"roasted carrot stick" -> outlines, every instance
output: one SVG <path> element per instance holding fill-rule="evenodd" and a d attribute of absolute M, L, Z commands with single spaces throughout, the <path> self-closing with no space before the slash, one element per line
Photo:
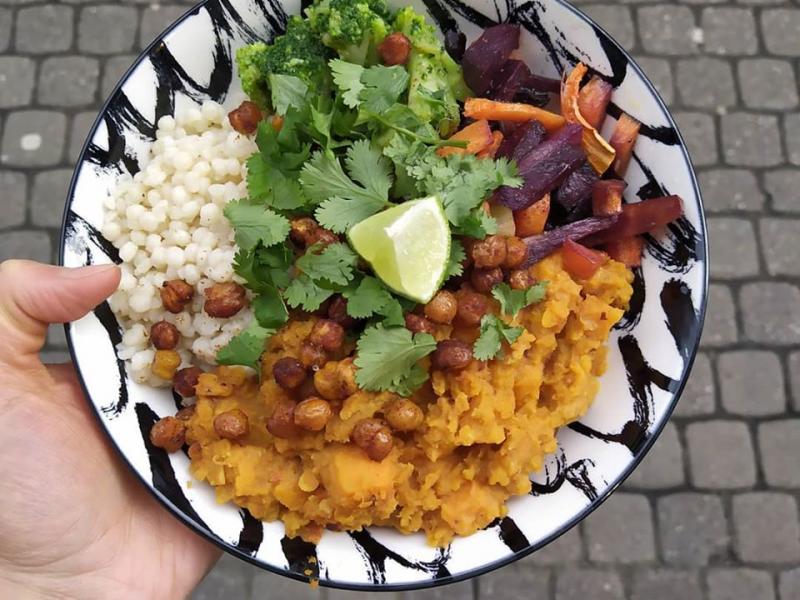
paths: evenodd
<path fill-rule="evenodd" d="M 640 236 L 634 236 L 612 241 L 606 244 L 605 248 L 611 258 L 624 264 L 629 267 L 636 267 L 641 265 L 644 246 L 644 239 Z"/>
<path fill-rule="evenodd" d="M 637 120 L 625 113 L 623 113 L 620 118 L 611 137 L 610 144 L 616 151 L 616 158 L 613 165 L 615 173 L 620 177 L 624 176 L 628 168 L 632 155 L 634 146 L 637 139 L 641 125 Z"/>
<path fill-rule="evenodd" d="M 503 133 L 500 131 L 492 131 L 492 143 L 483 150 L 478 153 L 477 156 L 479 158 L 489 158 L 494 159 L 501 144 L 502 144 L 504 137 Z"/>
<path fill-rule="evenodd" d="M 608 256 L 601 252 L 587 248 L 569 238 L 564 244 L 561 251 L 564 269 L 570 273 L 573 277 L 580 279 L 590 279 L 604 263 L 608 261 Z"/>
<path fill-rule="evenodd" d="M 548 132 L 554 132 L 561 128 L 565 123 L 564 117 L 532 105 L 508 102 L 501 102 L 480 98 L 468 98 L 465 103 L 464 114 L 467 118 L 521 122 L 536 120 L 540 122 Z"/>
<path fill-rule="evenodd" d="M 611 85 L 599 77 L 594 76 L 587 85 L 582 88 L 579 94 L 578 101 L 578 106 L 580 113 L 589 125 L 599 130 L 605 118 L 608 105 L 611 99 L 613 88 Z"/>
<path fill-rule="evenodd" d="M 465 127 L 450 137 L 448 141 L 467 141 L 467 148 L 449 147 L 442 147 L 437 150 L 439 156 L 446 156 L 454 154 L 477 154 L 492 144 L 493 140 L 492 131 L 487 120 L 479 120 Z"/>
<path fill-rule="evenodd" d="M 516 235 L 519 237 L 526 237 L 541 234 L 544 230 L 550 211 L 551 200 L 549 192 L 540 199 L 527 208 L 515 212 L 514 217 L 516 229 Z"/>
<path fill-rule="evenodd" d="M 610 216 L 622 212 L 622 195 L 626 187 L 626 182 L 619 180 L 600 180 L 595 183 L 592 190 L 592 204 L 594 216 Z"/>

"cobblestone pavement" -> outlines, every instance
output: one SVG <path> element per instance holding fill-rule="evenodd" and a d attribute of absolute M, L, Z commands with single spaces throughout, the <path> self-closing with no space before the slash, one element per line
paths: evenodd
<path fill-rule="evenodd" d="M 532 557 L 481 579 L 407 597 L 453 599 L 547 598 L 570 599 L 792 600 L 800 597 L 800 522 L 797 503 L 800 486 L 800 173 L 800 120 L 797 79 L 800 62 L 800 6 L 797 0 L 630 0 L 599 2 L 577 2 L 632 51 L 672 108 L 698 167 L 707 210 L 713 262 L 709 312 L 701 352 L 678 410 L 648 458 L 617 494 L 583 524 Z M 93 0 L 0 0 L 0 259 L 19 257 L 54 261 L 63 203 L 73 165 L 98 106 L 140 49 L 193 2 L 155 4 L 147 0 L 100 3 Z M 338 591 L 318 592 L 226 557 L 196 591 L 195 599 L 317 598 L 340 599 L 357 595 Z M 44 356 L 49 360 L 65 359 L 63 332 L 53 329 Z"/>

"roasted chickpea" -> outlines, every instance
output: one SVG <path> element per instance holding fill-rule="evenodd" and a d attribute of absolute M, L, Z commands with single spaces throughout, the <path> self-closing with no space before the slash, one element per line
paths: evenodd
<path fill-rule="evenodd" d="M 180 333 L 175 325 L 166 321 L 159 321 L 151 326 L 150 337 L 153 346 L 158 350 L 172 350 L 176 348 L 180 340 Z"/>
<path fill-rule="evenodd" d="M 467 367 L 473 358 L 472 349 L 469 345 L 461 341 L 452 339 L 439 342 L 436 350 L 432 355 L 432 364 L 435 369 L 442 370 L 461 370 Z"/>
<path fill-rule="evenodd" d="M 512 289 L 519 290 L 525 290 L 531 287 L 534 283 L 534 279 L 526 269 L 513 270 L 509 275 L 509 284 Z"/>
<path fill-rule="evenodd" d="M 527 245 L 519 238 L 515 236 L 506 238 L 506 249 L 507 247 L 506 257 L 502 267 L 509 269 L 517 269 L 524 263 L 527 257 Z"/>
<path fill-rule="evenodd" d="M 425 316 L 433 322 L 441 324 L 450 324 L 456 316 L 457 310 L 457 301 L 456 297 L 453 293 L 446 290 L 440 290 L 434 297 L 424 308 Z"/>
<path fill-rule="evenodd" d="M 304 368 L 315 371 L 321 368 L 325 363 L 327 359 L 325 352 L 321 347 L 305 339 L 301 344 L 299 352 L 299 359 Z"/>
<path fill-rule="evenodd" d="M 154 446 L 161 448 L 169 452 L 175 452 L 182 448 L 185 443 L 185 435 L 186 427 L 184 422 L 172 416 L 168 416 L 161 419 L 155 423 L 150 432 L 150 440 Z"/>
<path fill-rule="evenodd" d="M 343 296 L 338 295 L 333 298 L 328 307 L 327 314 L 328 318 L 342 326 L 345 329 L 351 329 L 357 321 L 347 313 L 348 302 Z"/>
<path fill-rule="evenodd" d="M 403 65 L 408 61 L 411 49 L 411 43 L 408 37 L 400 32 L 395 32 L 385 37 L 378 47 L 378 52 L 384 65 L 390 66 Z"/>
<path fill-rule="evenodd" d="M 249 421 L 247 416 L 241 409 L 235 409 L 218 414 L 215 418 L 213 424 L 215 432 L 223 439 L 234 440 L 239 440 L 246 436 L 249 432 Z"/>
<path fill-rule="evenodd" d="M 412 431 L 418 429 L 422 424 L 424 420 L 424 414 L 421 408 L 414 402 L 407 399 L 401 398 L 392 402 L 386 411 L 385 416 L 389 424 L 394 430 L 404 432 Z"/>
<path fill-rule="evenodd" d="M 228 114 L 229 120 L 233 129 L 239 133 L 246 135 L 254 133 L 257 129 L 259 123 L 263 117 L 261 110 L 256 104 L 250 101 L 244 101 L 238 108 Z"/>
<path fill-rule="evenodd" d="M 185 398 L 196 396 L 195 388 L 203 371 L 197 367 L 190 367 L 176 372 L 173 378 L 173 389 L 180 395 Z"/>
<path fill-rule="evenodd" d="M 282 388 L 286 390 L 291 390 L 300 386 L 306 378 L 307 374 L 305 369 L 299 360 L 291 357 L 284 357 L 275 362 L 272 369 L 273 375 L 277 384 Z"/>
<path fill-rule="evenodd" d="M 296 403 L 291 401 L 280 401 L 267 422 L 267 428 L 270 433 L 276 437 L 287 439 L 295 436 L 300 432 L 294 422 L 294 412 L 296 407 Z"/>
<path fill-rule="evenodd" d="M 332 412 L 330 404 L 326 401 L 320 398 L 312 396 L 304 400 L 297 405 L 294 411 L 294 424 L 306 430 L 315 432 L 323 430 L 332 416 Z"/>
<path fill-rule="evenodd" d="M 477 269 L 490 269 L 500 267 L 506 259 L 507 250 L 505 238 L 497 235 L 493 235 L 482 240 L 476 241 L 471 247 L 471 257 Z"/>
<path fill-rule="evenodd" d="M 246 293 L 246 289 L 242 286 L 234 282 L 227 282 L 213 285 L 205 291 L 205 299 L 204 310 L 209 316 L 217 318 L 227 318 L 232 317 L 246 307 L 248 303 Z"/>
<path fill-rule="evenodd" d="M 337 364 L 340 377 L 342 393 L 344 393 L 346 398 L 354 394 L 358 391 L 358 386 L 356 382 L 356 372 L 357 370 L 352 356 L 341 361 Z"/>
<path fill-rule="evenodd" d="M 308 341 L 319 346 L 330 353 L 336 351 L 341 348 L 344 338 L 344 330 L 342 326 L 332 320 L 326 319 L 322 319 L 315 324 L 309 336 Z"/>
<path fill-rule="evenodd" d="M 185 281 L 176 279 L 165 282 L 160 291 L 163 306 L 168 311 L 174 314 L 179 314 L 192 299 L 194 295 L 194 289 Z"/>
<path fill-rule="evenodd" d="M 328 230 L 318 226 L 312 237 L 312 244 L 319 244 L 325 247 L 340 241 L 338 236 L 334 233 Z"/>
<path fill-rule="evenodd" d="M 355 382 L 355 367 L 351 358 L 338 362 L 332 361 L 327 363 L 324 367 L 315 373 L 314 378 L 314 384 L 320 395 L 324 398 L 330 401 L 340 401 L 345 399 L 356 392 L 358 388 Z"/>
<path fill-rule="evenodd" d="M 458 302 L 457 319 L 460 324 L 467 326 L 478 326 L 489 308 L 489 302 L 486 296 L 473 292 L 464 290 L 457 293 Z"/>
<path fill-rule="evenodd" d="M 391 451 L 393 447 L 393 437 L 389 428 L 378 419 L 364 419 L 355 426 L 351 435 L 351 440 L 366 453 L 371 460 L 378 462 L 382 461 Z"/>
<path fill-rule="evenodd" d="M 176 413 L 175 418 L 185 422 L 190 420 L 194 415 L 196 411 L 195 406 L 191 406 L 182 408 Z"/>
<path fill-rule="evenodd" d="M 480 269 L 474 268 L 470 277 L 470 282 L 477 292 L 489 293 L 497 285 L 503 281 L 503 273 L 500 268 L 484 269 Z"/>
<path fill-rule="evenodd" d="M 319 395 L 315 387 L 313 377 L 306 377 L 301 385 L 291 391 L 293 398 L 298 402 L 310 397 Z"/>
<path fill-rule="evenodd" d="M 309 217 L 292 219 L 290 229 L 290 238 L 297 244 L 303 247 L 313 245 L 314 235 L 319 226 L 315 220 Z"/>
<path fill-rule="evenodd" d="M 405 327 L 413 333 L 433 333 L 434 329 L 433 323 L 428 319 L 422 316 L 411 313 L 405 315 Z"/>
<path fill-rule="evenodd" d="M 172 380 L 178 369 L 182 361 L 181 356 L 174 350 L 156 350 L 155 357 L 151 367 L 151 372 L 156 376 L 168 381 Z"/>

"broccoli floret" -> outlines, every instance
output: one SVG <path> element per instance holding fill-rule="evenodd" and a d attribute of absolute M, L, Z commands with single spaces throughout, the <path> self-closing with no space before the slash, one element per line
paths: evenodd
<path fill-rule="evenodd" d="M 318 33 L 324 44 L 336 51 L 342 59 L 349 62 L 368 66 L 377 63 L 377 47 L 389 32 L 390 13 L 385 0 L 320 0 L 306 10 L 310 25 Z"/>
<path fill-rule="evenodd" d="M 295 76 L 304 81 L 315 92 L 322 94 L 329 90 L 331 85 L 331 78 L 328 64 L 331 54 L 328 48 L 322 44 L 319 38 L 306 21 L 298 17 L 292 17 L 288 22 L 285 34 L 277 37 L 269 44 L 258 42 L 241 48 L 237 53 L 237 62 L 243 89 L 252 100 L 263 107 L 270 107 L 268 77 L 271 73 Z"/>
<path fill-rule="evenodd" d="M 446 51 L 435 28 L 426 22 L 423 16 L 417 13 L 410 7 L 405 7 L 398 12 L 394 20 L 394 29 L 405 34 L 412 43 L 412 50 L 407 65 L 410 77 L 408 101 L 408 106 L 423 120 L 433 123 L 443 137 L 447 137 L 455 131 L 460 121 L 460 112 L 458 102 L 471 94 L 464 81 L 461 68 Z"/>

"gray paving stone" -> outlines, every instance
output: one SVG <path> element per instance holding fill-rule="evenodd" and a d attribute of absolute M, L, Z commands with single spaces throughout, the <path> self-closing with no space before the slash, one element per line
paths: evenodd
<path fill-rule="evenodd" d="M 27 183 L 25 174 L 17 172 L 0 170 L 0 211 L 0 230 L 18 226 L 23 224 L 25 220 L 26 210 L 26 205 Z"/>
<path fill-rule="evenodd" d="M 40 104 L 61 107 L 86 105 L 95 101 L 99 77 L 99 63 L 96 59 L 78 56 L 69 57 L 55 57 L 45 60 L 42 64 L 39 81 L 38 98 Z"/>
<path fill-rule="evenodd" d="M 246 563 L 227 554 L 224 555 L 191 595 L 191 600 L 213 600 L 243 598 L 249 598 L 251 594 L 252 580 L 256 569 Z"/>
<path fill-rule="evenodd" d="M 747 428 L 744 422 L 716 420 L 689 424 L 686 430 L 686 438 L 688 447 L 690 471 L 690 478 L 695 487 L 706 489 L 725 489 L 746 488 L 752 486 L 756 480 L 755 460 L 752 442 Z"/>
<path fill-rule="evenodd" d="M 529 560 L 523 560 L 502 569 L 480 577 L 478 581 L 478 597 L 493 600 L 514 600 L 521 598 L 536 600 L 548 600 L 552 597 L 550 593 L 552 576 L 549 570 L 532 568 Z M 450 595 L 450 586 L 441 589 L 440 598 L 444 600 L 449 600 L 454 597 Z M 416 599 L 416 595 L 409 594 L 408 597 Z"/>
<path fill-rule="evenodd" d="M 800 169 L 780 169 L 765 173 L 765 186 L 766 190 L 770 196 L 771 205 L 776 211 L 791 212 L 800 212 L 800 194 L 797 193 L 800 188 Z"/>
<path fill-rule="evenodd" d="M 582 544 L 580 531 L 580 527 L 574 527 L 568 531 L 554 541 L 534 553 L 530 558 L 530 562 L 535 565 L 552 565 L 556 566 L 576 562 L 582 557 Z"/>
<path fill-rule="evenodd" d="M 12 14 L 10 10 L 5 8 L 0 8 L 0 52 L 5 52 L 10 45 L 12 28 Z"/>
<path fill-rule="evenodd" d="M 745 568 L 721 568 L 710 570 L 707 576 L 708 596 L 709 600 L 775 600 L 775 594 L 773 581 L 771 576 L 768 572 Z"/>
<path fill-rule="evenodd" d="M 710 257 L 711 276 L 716 279 L 732 279 L 745 278 L 758 274 L 759 270 L 757 246 L 754 229 L 751 223 L 744 219 L 721 217 L 710 217 L 707 221 Z"/>
<path fill-rule="evenodd" d="M 759 188 L 755 175 L 751 171 L 736 169 L 715 169 L 699 173 L 699 180 L 702 192 L 705 208 L 708 212 L 731 211 L 757 211 L 763 208 L 764 202 L 764 194 Z"/>
<path fill-rule="evenodd" d="M 779 127 L 777 117 L 769 115 L 748 113 L 733 113 L 721 117 L 722 139 L 725 161 L 729 164 L 737 166 L 764 167 L 779 165 L 783 160 L 781 148 Z"/>
<path fill-rule="evenodd" d="M 718 284 L 709 285 L 708 306 L 701 342 L 702 347 L 716 347 L 728 345 L 736 342 L 739 336 L 736 323 L 734 302 L 730 289 L 726 286 Z"/>
<path fill-rule="evenodd" d="M 110 95 L 114 88 L 134 62 L 137 56 L 131 55 L 123 55 L 108 58 L 105 63 L 102 80 L 101 93 L 103 100 Z"/>
<path fill-rule="evenodd" d="M 774 9 L 765 9 L 761 14 L 762 37 L 768 51 L 776 55 L 800 56 L 800 38 L 797 34 L 800 29 L 800 9 L 776 8 Z"/>
<path fill-rule="evenodd" d="M 738 66 L 738 73 L 742 95 L 745 105 L 751 108 L 786 109 L 796 107 L 798 103 L 797 83 L 792 65 L 789 61 L 783 60 L 758 58 L 742 60 Z"/>
<path fill-rule="evenodd" d="M 321 600 L 326 592 L 320 587 L 312 588 L 309 584 L 297 581 L 265 571 L 259 570 L 254 572 L 249 600 L 291 599 L 296 600 Z M 235 596 L 239 598 L 248 598 L 241 596 Z"/>
<path fill-rule="evenodd" d="M 70 134 L 70 141 L 68 151 L 68 157 L 71 162 L 76 162 L 85 143 L 91 128 L 97 117 L 97 113 L 93 112 L 84 112 L 73 116 Z"/>
<path fill-rule="evenodd" d="M 795 569 L 783 572 L 779 576 L 779 596 L 780 600 L 795 600 L 800 597 L 800 568 L 795 568 Z"/>
<path fill-rule="evenodd" d="M 664 560 L 669 564 L 682 565 L 694 567 L 707 565 L 714 557 L 725 554 L 730 542 L 724 510 L 720 497 L 708 494 L 688 493 L 677 493 L 657 499 L 657 513 L 661 548 Z"/>
<path fill-rule="evenodd" d="M 637 12 L 638 24 L 643 47 L 650 53 L 670 55 L 683 55 L 697 53 L 697 46 L 692 35 L 696 25 L 693 13 L 688 7 L 680 6 L 660 5 L 658 6 L 640 8 Z"/>
<path fill-rule="evenodd" d="M 652 82 L 659 94 L 666 103 L 670 104 L 674 101 L 675 95 L 675 88 L 670 65 L 668 61 L 663 59 L 640 56 L 636 56 L 636 61 L 641 68 L 648 79 Z"/>
<path fill-rule="evenodd" d="M 625 598 L 624 588 L 620 577 L 616 572 L 596 569 L 575 569 L 571 568 L 559 571 L 557 575 L 555 595 L 556 600 L 574 600 L 584 598 L 595 600 L 621 600 Z"/>
<path fill-rule="evenodd" d="M 792 164 L 800 165 L 800 114 L 796 113 L 792 113 L 784 116 L 784 138 L 786 142 L 788 159 Z"/>
<path fill-rule="evenodd" d="M 677 598 L 684 600 L 703 600 L 703 594 L 697 574 L 685 571 L 659 570 L 648 569 L 634 574 L 631 595 L 631 600 L 673 600 Z"/>
<path fill-rule="evenodd" d="M 73 173 L 72 169 L 57 169 L 59 170 L 45 171 L 37 174 L 34 179 L 31 201 L 31 217 L 34 225 L 45 227 L 60 227 L 65 203 L 69 186 Z"/>
<path fill-rule="evenodd" d="M 35 80 L 35 62 L 29 58 L 16 56 L 0 56 L 0 108 L 14 108 L 24 106 L 31 102 Z"/>
<path fill-rule="evenodd" d="M 714 165 L 718 160 L 718 150 L 716 136 L 716 128 L 713 117 L 701 113 L 677 112 L 672 114 L 685 141 L 693 163 L 697 166 Z"/>
<path fill-rule="evenodd" d="M 746 8 L 710 7 L 703 10 L 701 22 L 704 35 L 704 48 L 706 52 L 723 55 L 751 55 L 757 53 L 758 43 L 756 25 L 752 11 Z"/>
<path fill-rule="evenodd" d="M 790 381 L 790 388 L 792 399 L 792 403 L 795 410 L 800 410 L 800 352 L 794 352 L 789 355 L 787 363 Z"/>
<path fill-rule="evenodd" d="M 796 500 L 789 494 L 769 492 L 755 492 L 734 496 L 732 505 L 735 536 L 734 547 L 738 558 L 748 563 L 779 563 L 796 564 L 800 559 L 800 524 Z"/>
<path fill-rule="evenodd" d="M 679 417 L 690 417 L 713 413 L 715 406 L 715 387 L 710 359 L 708 354 L 700 352 L 696 357 L 689 379 L 673 414 Z"/>
<path fill-rule="evenodd" d="M 681 485 L 685 482 L 685 476 L 683 468 L 683 451 L 675 425 L 668 422 L 653 447 L 642 462 L 625 482 L 625 486 L 629 488 L 656 489 L 662 489 L 674 487 Z"/>
<path fill-rule="evenodd" d="M 0 234 L 0 262 L 12 258 L 33 260 L 48 263 L 51 259 L 51 242 L 50 237 L 46 232 L 30 230 L 19 230 L 15 231 L 11 231 Z"/>
<path fill-rule="evenodd" d="M 781 365 L 778 356 L 771 352 L 746 350 L 727 352 L 720 355 L 717 363 L 720 381 L 722 405 L 728 413 L 747 416 L 763 416 L 780 414 L 786 410 L 786 404 Z"/>
<path fill-rule="evenodd" d="M 81 11 L 78 27 L 78 44 L 81 51 L 91 54 L 100 54 L 129 52 L 133 49 L 137 27 L 137 14 L 134 7 L 104 5 L 87 7 Z"/>
<path fill-rule="evenodd" d="M 72 43 L 74 13 L 72 8 L 67 6 L 61 6 L 50 3 L 45 5 L 22 8 L 17 13 L 15 40 L 15 47 L 17 51 L 24 53 L 39 54 L 63 52 L 69 49 Z"/>
<path fill-rule="evenodd" d="M 62 155 L 66 126 L 66 119 L 63 114 L 55 112 L 32 110 L 11 112 L 6 120 L 0 154 L 0 163 L 17 166 L 46 166 L 58 163 Z"/>
<path fill-rule="evenodd" d="M 771 486 L 796 488 L 800 487 L 800 442 L 800 419 L 787 419 L 758 424 L 758 443 L 760 451 L 762 467 L 767 484 Z"/>
<path fill-rule="evenodd" d="M 723 60 L 714 58 L 694 58 L 679 61 L 677 65 L 677 81 L 682 101 L 688 106 L 703 108 L 712 108 L 727 107 L 735 105 L 737 100 L 733 72 L 729 63 Z"/>
<path fill-rule="evenodd" d="M 651 508 L 646 496 L 627 493 L 616 493 L 612 502 L 605 503 L 582 523 L 589 557 L 592 562 L 629 564 L 652 560 L 655 556 L 655 546 Z M 624 535 L 619 534 L 624 531 Z"/>
<path fill-rule="evenodd" d="M 585 7 L 585 12 L 599 24 L 603 28 L 620 44 L 627 49 L 631 49 L 634 45 L 634 25 L 630 9 L 625 6 L 621 6 L 613 4 L 592 4 Z"/>
<path fill-rule="evenodd" d="M 800 230 L 800 220 L 794 219 L 761 219 L 760 224 L 760 235 L 769 274 L 795 276 L 800 275 Z"/>
<path fill-rule="evenodd" d="M 179 5 L 168 5 L 152 4 L 144 10 L 141 21 L 139 35 L 139 47 L 144 48 L 152 42 L 171 24 L 175 21 L 187 11 L 187 7 Z"/>
<path fill-rule="evenodd" d="M 800 289 L 787 283 L 761 282 L 744 285 L 741 290 L 739 298 L 744 324 L 744 333 L 748 339 L 766 344 L 781 345 L 800 343 Z"/>
<path fill-rule="evenodd" d="M 400 594 L 391 592 L 387 593 L 375 591 L 366 591 L 364 592 L 359 592 L 357 597 L 366 600 L 400 600 Z M 323 597 L 326 600 L 354 600 L 354 592 L 343 590 L 337 590 L 331 589 L 323 591 Z M 417 592 L 423 594 L 426 592 Z"/>

